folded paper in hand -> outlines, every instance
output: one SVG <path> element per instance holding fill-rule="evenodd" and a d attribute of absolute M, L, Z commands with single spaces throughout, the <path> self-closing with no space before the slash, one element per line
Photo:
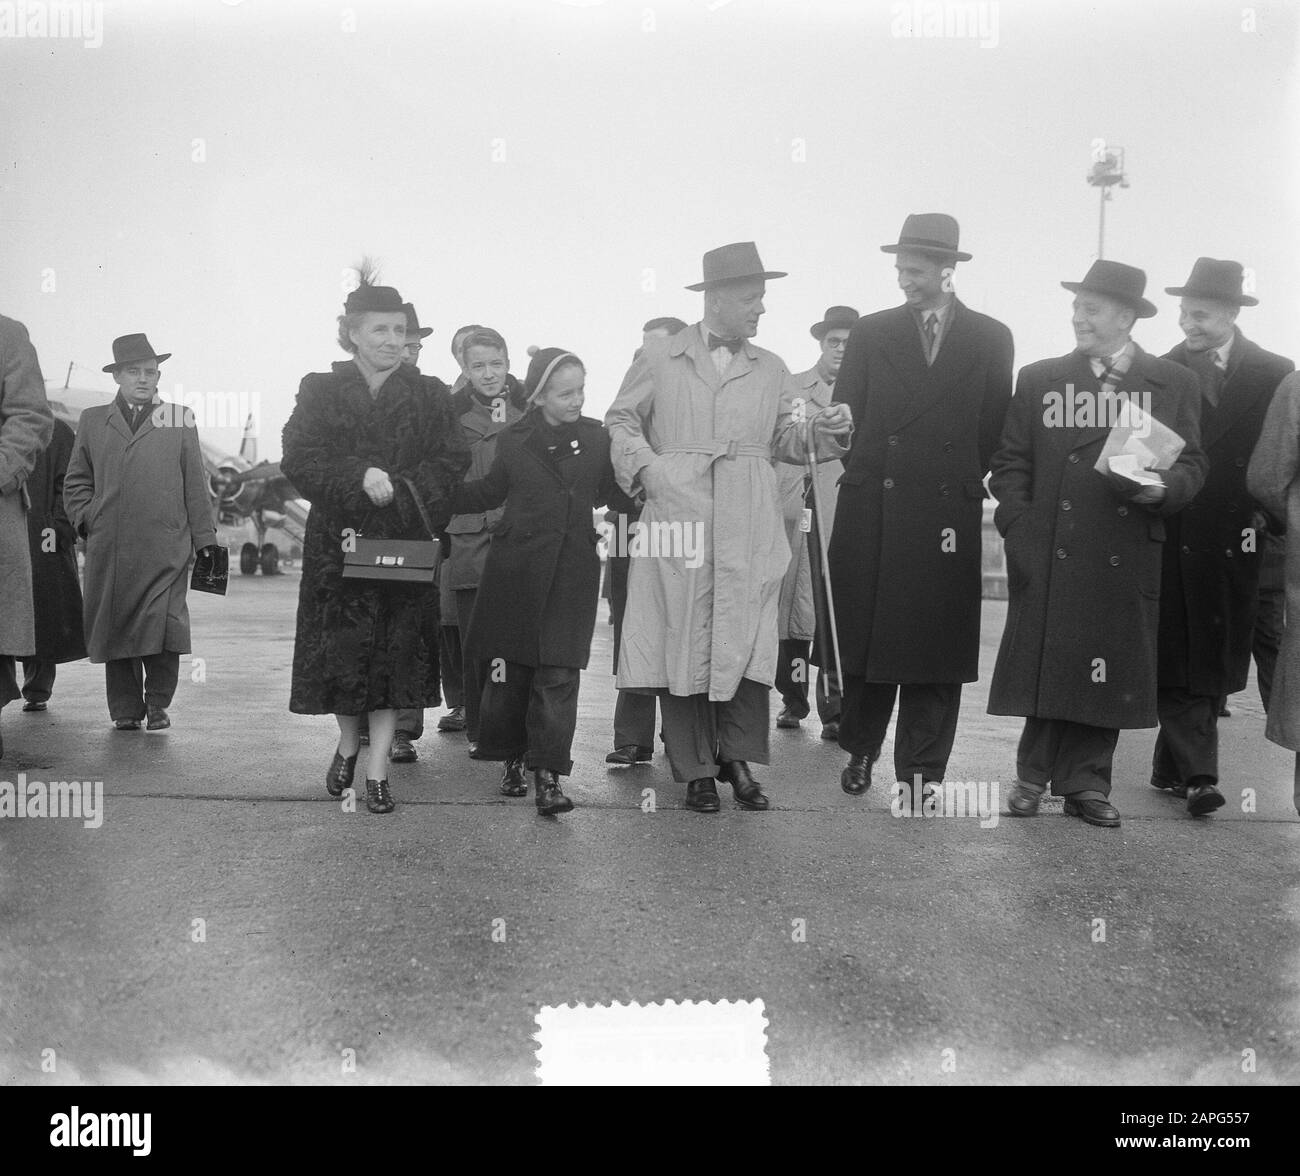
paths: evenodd
<path fill-rule="evenodd" d="M 1140 486 L 1161 484 L 1162 479 L 1145 472 L 1167 470 L 1173 465 L 1185 447 L 1184 439 L 1137 404 L 1130 402 L 1124 406 L 1123 419 L 1112 428 L 1094 467 L 1099 473 L 1116 475 Z"/>

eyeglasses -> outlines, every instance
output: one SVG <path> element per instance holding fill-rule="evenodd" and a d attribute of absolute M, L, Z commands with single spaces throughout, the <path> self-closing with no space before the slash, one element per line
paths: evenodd
<path fill-rule="evenodd" d="M 834 350 L 842 350 L 846 348 L 847 343 L 846 339 L 827 340 L 825 345 Z"/>
<path fill-rule="evenodd" d="M 418 353 L 423 350 L 423 344 L 416 342 L 404 344 L 404 349 L 409 352 Z"/>

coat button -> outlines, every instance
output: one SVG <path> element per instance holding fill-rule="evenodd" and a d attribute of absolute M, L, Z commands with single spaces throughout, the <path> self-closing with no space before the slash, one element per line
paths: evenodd
<path fill-rule="evenodd" d="M 892 489 L 895 484 L 893 478 L 885 478 L 883 482 L 883 487 L 886 489 Z"/>
<path fill-rule="evenodd" d="M 947 484 L 941 484 L 939 487 L 939 492 L 942 497 L 947 497 L 951 493 Z"/>
<path fill-rule="evenodd" d="M 1118 556 L 1113 555 L 1109 558 L 1109 562 L 1112 567 L 1116 567 L 1120 565 L 1120 560 Z"/>
<path fill-rule="evenodd" d="M 888 444 L 891 446 L 895 446 L 899 443 L 899 439 L 897 435 L 891 435 L 888 439 Z"/>
<path fill-rule="evenodd" d="M 953 446 L 952 442 L 945 442 L 943 446 L 943 452 L 947 453 L 951 453 L 953 450 Z"/>
<path fill-rule="evenodd" d="M 1069 511 L 1072 507 L 1070 500 L 1062 500 L 1061 505 L 1061 509 L 1064 511 Z"/>
<path fill-rule="evenodd" d="M 1055 554 L 1058 559 L 1064 559 L 1068 556 L 1066 550 L 1062 548 L 1057 548 Z"/>
<path fill-rule="evenodd" d="M 1117 512 L 1122 518 L 1128 514 L 1128 508 L 1125 506 L 1121 506 L 1117 508 Z"/>
<path fill-rule="evenodd" d="M 1079 460 L 1078 454 L 1072 453 L 1068 457 L 1068 461 L 1072 464 L 1077 464 Z"/>
<path fill-rule="evenodd" d="M 1181 548 L 1181 554 L 1190 554 L 1191 550 L 1189 546 L 1183 545 Z"/>

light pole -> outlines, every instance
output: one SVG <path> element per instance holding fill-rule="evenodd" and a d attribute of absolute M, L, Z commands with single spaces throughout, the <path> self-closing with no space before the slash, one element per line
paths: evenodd
<path fill-rule="evenodd" d="M 1105 212 L 1107 201 L 1113 198 L 1111 189 L 1117 184 L 1124 189 L 1129 186 L 1124 170 L 1124 149 L 1120 147 L 1109 147 L 1100 142 L 1094 146 L 1092 167 L 1087 176 L 1087 182 L 1100 190 L 1099 216 L 1098 259 L 1104 258 Z"/>

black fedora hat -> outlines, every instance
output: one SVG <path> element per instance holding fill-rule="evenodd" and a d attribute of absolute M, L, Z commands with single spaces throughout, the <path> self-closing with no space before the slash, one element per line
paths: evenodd
<path fill-rule="evenodd" d="M 814 324 L 810 327 L 810 334 L 819 341 L 831 330 L 838 329 L 851 329 L 861 317 L 854 308 L 847 306 L 832 306 L 827 309 L 822 321 Z"/>
<path fill-rule="evenodd" d="M 131 363 L 152 359 L 160 364 L 170 357 L 172 353 L 159 354 L 155 352 L 144 333 L 135 333 L 118 337 L 112 343 L 114 362 L 101 368 L 104 373 L 111 373 Z"/>
<path fill-rule="evenodd" d="M 1234 261 L 1200 257 L 1195 261 L 1190 277 L 1183 287 L 1166 288 L 1166 293 L 1176 296 L 1209 299 L 1237 306 L 1258 306 L 1258 299 L 1243 293 L 1244 270 L 1241 264 Z"/>
<path fill-rule="evenodd" d="M 949 257 L 957 261 L 969 261 L 972 255 L 958 250 L 959 226 L 955 218 L 943 213 L 909 214 L 904 223 L 897 244 L 881 246 L 881 251 L 888 253 L 909 251 Z"/>
<path fill-rule="evenodd" d="M 1081 282 L 1061 282 L 1062 287 L 1075 293 L 1083 291 L 1102 295 L 1133 309 L 1139 318 L 1152 317 L 1157 314 L 1157 308 L 1143 297 L 1146 281 L 1146 274 L 1142 269 L 1117 262 L 1100 259 L 1094 262 Z"/>
<path fill-rule="evenodd" d="M 406 335 L 407 339 L 417 338 L 422 339 L 433 333 L 433 327 L 421 327 L 416 310 L 412 303 L 404 303 L 402 307 L 407 319 Z"/>
<path fill-rule="evenodd" d="M 766 280 L 788 276 L 786 272 L 764 271 L 755 243 L 751 241 L 729 244 L 704 253 L 702 268 L 703 278 L 701 282 L 686 286 L 687 290 L 702 291 L 716 286 L 738 281 L 758 279 Z"/>

